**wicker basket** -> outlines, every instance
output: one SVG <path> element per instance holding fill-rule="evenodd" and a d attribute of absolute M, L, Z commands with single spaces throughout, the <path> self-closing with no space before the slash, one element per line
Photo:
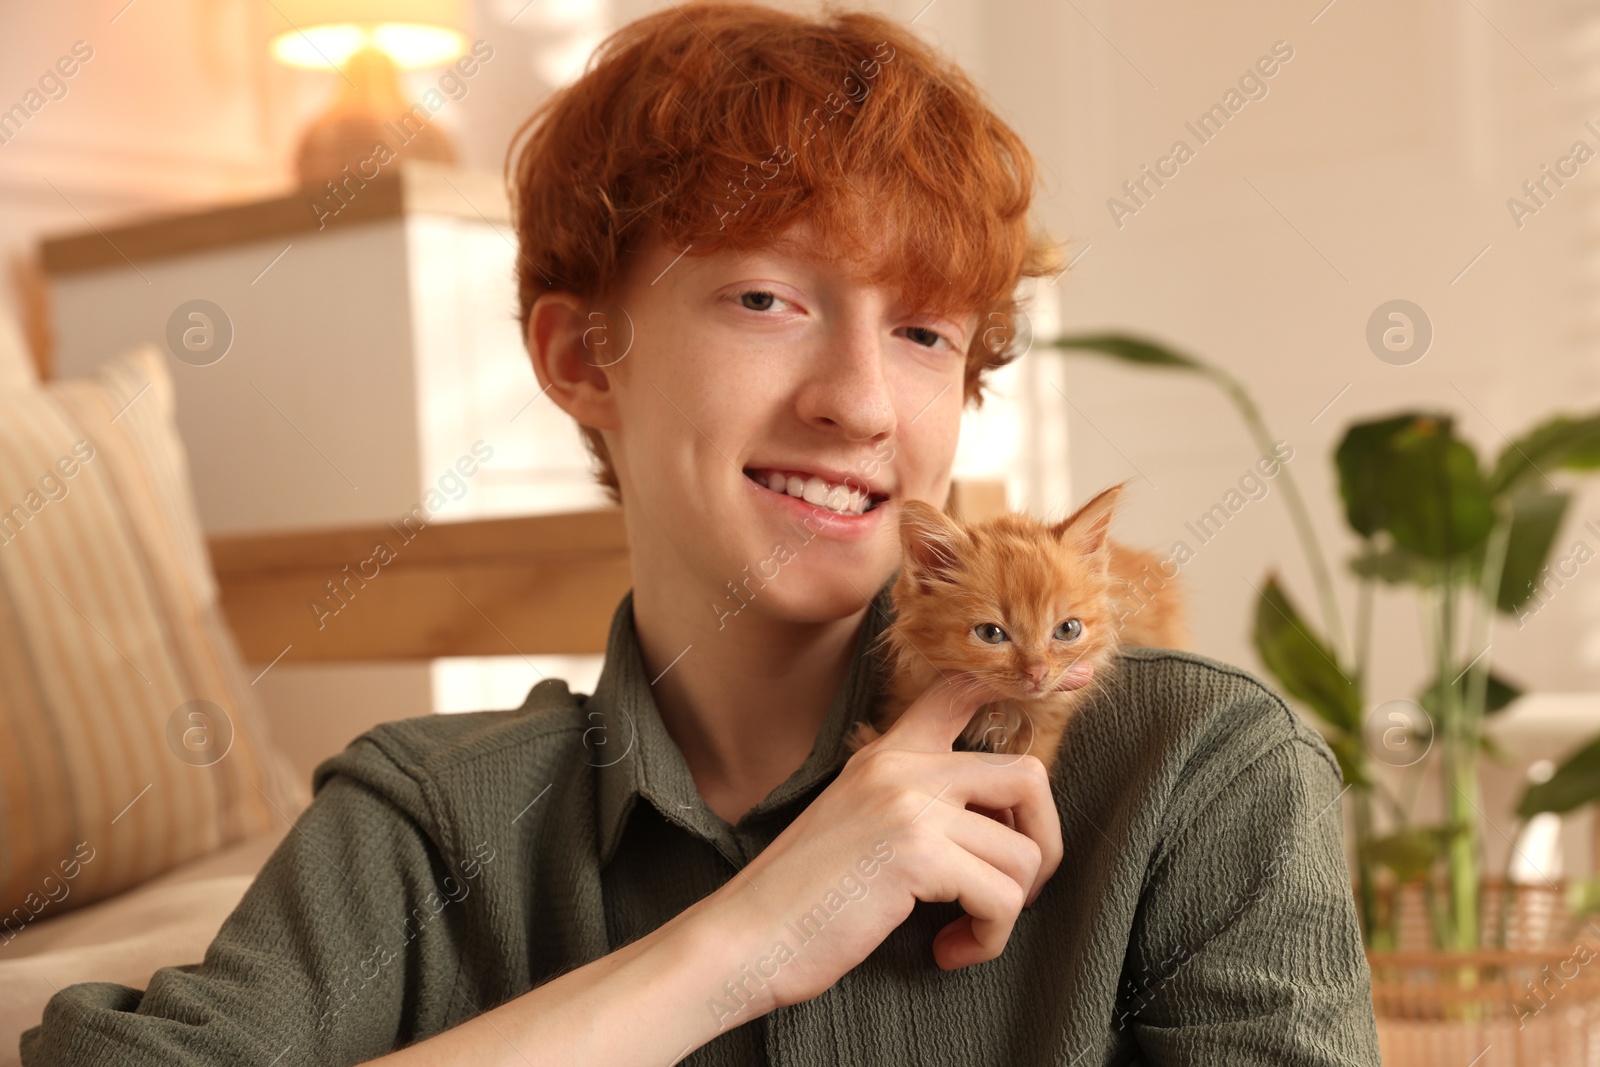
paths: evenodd
<path fill-rule="evenodd" d="M 1434 1067 L 1441 1064 L 1477 1067 L 1600 1067 L 1600 926 L 1579 923 L 1566 911 L 1564 886 L 1518 886 L 1506 912 L 1507 948 L 1445 953 L 1431 948 L 1425 901 L 1419 885 L 1407 885 L 1400 894 L 1400 946 L 1396 951 L 1368 952 L 1382 1057 L 1386 1067 Z M 1491 881 L 1482 887 L 1483 944 L 1497 943 L 1502 886 Z"/>

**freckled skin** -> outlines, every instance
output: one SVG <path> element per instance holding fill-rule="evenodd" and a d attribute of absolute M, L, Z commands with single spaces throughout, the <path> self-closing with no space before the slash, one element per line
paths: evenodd
<path fill-rule="evenodd" d="M 923 502 L 906 501 L 900 528 L 904 564 L 893 591 L 897 623 L 883 632 L 885 682 L 875 724 L 858 723 L 849 741 L 852 752 L 882 734 L 920 694 L 943 677 L 962 673 L 1009 698 L 980 706 L 956 744 L 962 749 L 1035 755 L 1051 768 L 1074 709 L 1111 681 L 1117 652 L 1124 643 L 1182 647 L 1181 604 L 1176 584 L 1161 574 L 1152 553 L 1117 544 L 1106 535 L 1124 483 L 1102 492 L 1060 523 L 1046 524 L 1023 515 L 1006 515 L 975 524 L 959 524 Z M 974 629 L 988 623 L 1001 628 L 1005 639 L 985 641 Z M 1141 574 L 1144 580 L 1133 597 L 1128 592 Z"/>

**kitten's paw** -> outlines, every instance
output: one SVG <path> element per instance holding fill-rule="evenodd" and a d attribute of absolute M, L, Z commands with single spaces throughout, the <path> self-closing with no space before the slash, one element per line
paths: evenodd
<path fill-rule="evenodd" d="M 844 738 L 848 750 L 852 754 L 884 735 L 869 723 L 865 722 L 857 722 Z"/>

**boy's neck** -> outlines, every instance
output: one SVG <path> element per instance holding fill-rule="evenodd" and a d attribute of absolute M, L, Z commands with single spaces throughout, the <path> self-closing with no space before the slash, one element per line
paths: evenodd
<path fill-rule="evenodd" d="M 655 581 L 636 570 L 633 603 L 634 621 L 647 679 L 653 679 L 652 694 L 668 733 L 679 748 L 706 806 L 731 825 L 804 764 L 845 676 L 867 607 L 829 623 L 793 623 L 761 614 L 758 603 L 746 606 L 736 617 L 719 621 L 702 601 L 670 579 Z"/>

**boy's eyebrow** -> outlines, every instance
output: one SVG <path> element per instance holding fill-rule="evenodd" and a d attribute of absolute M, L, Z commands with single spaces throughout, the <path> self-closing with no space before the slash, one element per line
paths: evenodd
<path fill-rule="evenodd" d="M 802 260 L 812 264 L 830 265 L 821 252 L 816 248 L 816 238 L 789 231 L 772 237 L 764 246 L 744 252 L 745 256 L 766 255 L 786 256 Z M 977 327 L 968 325 L 976 316 L 981 323 L 981 311 L 975 308 L 961 309 L 947 309 L 925 308 L 914 312 L 949 320 L 969 334 Z"/>

